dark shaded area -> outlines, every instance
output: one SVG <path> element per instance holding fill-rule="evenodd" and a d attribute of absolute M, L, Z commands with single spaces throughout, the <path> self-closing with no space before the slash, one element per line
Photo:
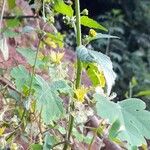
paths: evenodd
<path fill-rule="evenodd" d="M 110 0 L 96 0 L 92 1 L 86 0 L 82 0 L 80 1 L 81 9 L 82 10 L 86 8 L 89 10 L 89 16 L 94 17 L 94 18 L 101 14 L 103 14 L 108 11 L 110 11 L 110 10 L 115 8 L 116 9 L 121 9 L 122 6 L 118 3 L 116 2 L 114 2 Z"/>

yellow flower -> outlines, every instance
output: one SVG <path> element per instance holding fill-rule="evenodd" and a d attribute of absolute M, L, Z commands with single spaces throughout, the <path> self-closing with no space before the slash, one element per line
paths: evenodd
<path fill-rule="evenodd" d="M 60 52 L 51 51 L 50 58 L 52 62 L 56 64 L 60 64 L 63 57 L 65 53 L 63 52 L 60 53 Z"/>
<path fill-rule="evenodd" d="M 83 86 L 82 86 L 79 88 L 74 90 L 74 92 L 76 96 L 76 100 L 82 103 L 83 101 L 84 103 L 84 98 L 87 92 L 88 92 L 88 88 L 86 88 Z"/>
<path fill-rule="evenodd" d="M 91 29 L 89 30 L 89 34 L 91 37 L 95 37 L 97 34 L 97 32 L 93 29 Z"/>

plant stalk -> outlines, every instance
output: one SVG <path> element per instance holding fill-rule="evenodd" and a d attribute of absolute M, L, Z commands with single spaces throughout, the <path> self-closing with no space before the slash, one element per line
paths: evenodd
<path fill-rule="evenodd" d="M 80 46 L 82 44 L 81 35 L 81 30 L 80 15 L 80 2 L 79 0 L 75 0 L 75 4 L 76 20 L 76 32 L 77 32 L 76 36 L 76 40 L 77 46 Z M 76 80 L 75 87 L 78 88 L 79 88 L 81 79 L 82 66 L 81 62 L 79 58 L 77 58 L 77 67 Z M 74 118 L 70 113 L 69 120 L 69 125 L 68 130 L 67 141 L 70 141 L 70 137 L 72 132 L 74 122 Z M 65 143 L 63 150 L 67 150 L 69 143 Z M 74 111 L 74 102 L 72 102 L 71 107 L 72 111 Z"/>

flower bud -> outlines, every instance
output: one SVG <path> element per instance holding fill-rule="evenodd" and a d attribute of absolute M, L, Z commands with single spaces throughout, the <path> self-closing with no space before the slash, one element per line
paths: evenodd
<path fill-rule="evenodd" d="M 83 15 L 89 16 L 88 15 L 88 11 L 89 10 L 85 9 L 80 13 Z"/>

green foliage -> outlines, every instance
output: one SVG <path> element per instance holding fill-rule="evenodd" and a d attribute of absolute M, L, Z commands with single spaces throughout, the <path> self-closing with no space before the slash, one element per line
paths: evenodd
<path fill-rule="evenodd" d="M 5 81 L 4 74 L 0 79 L 2 83 L 1 89 L 2 105 L 3 109 L 0 109 L 0 146 L 2 142 L 3 149 L 9 145 L 15 147 L 19 148 L 14 141 L 19 134 L 32 150 L 39 150 L 60 149 L 67 150 L 69 146 L 73 149 L 72 145 L 81 144 L 88 146 L 87 149 L 91 149 L 95 138 L 102 140 L 106 138 L 111 141 L 128 149 L 136 149 L 140 146 L 146 145 L 146 139 L 150 139 L 150 112 L 145 110 L 146 105 L 142 100 L 135 98 L 130 98 L 133 96 L 149 96 L 149 89 L 145 85 L 144 89 L 139 83 L 143 81 L 149 84 L 150 77 L 147 68 L 149 61 L 146 56 L 149 50 L 148 37 L 143 36 L 135 32 L 134 34 L 139 37 L 139 42 L 143 45 L 133 51 L 132 55 L 126 50 L 129 46 L 130 40 L 123 37 L 125 32 L 123 26 L 127 26 L 121 11 L 113 9 L 111 13 L 107 13 L 106 17 L 109 21 L 105 24 L 109 30 L 108 34 L 97 33 L 92 28 L 107 31 L 107 29 L 96 21 L 88 17 L 88 10 L 84 9 L 80 14 L 79 0 L 75 1 L 76 15 L 69 1 L 57 0 L 46 0 L 43 2 L 36 0 L 34 1 L 36 12 L 38 14 L 42 5 L 42 13 L 44 21 L 38 19 L 38 24 L 43 23 L 42 28 L 39 26 L 35 28 L 25 22 L 21 21 L 17 18 L 6 21 L 6 26 L 2 30 L 2 37 L 0 40 L 0 48 L 6 60 L 8 60 L 8 47 L 7 38 L 12 38 L 17 41 L 17 36 L 20 35 L 29 38 L 27 35 L 33 35 L 35 42 L 33 46 L 33 39 L 27 43 L 23 43 L 24 47 L 17 47 L 17 51 L 26 59 L 26 64 L 13 67 L 11 71 L 5 74 L 12 80 Z M 74 62 L 71 61 L 67 62 L 63 57 L 69 57 L 65 54 L 64 45 L 64 35 L 57 31 L 55 27 L 54 19 L 59 13 L 62 15 L 65 23 L 74 29 L 77 41 L 76 54 L 77 56 Z M 129 91 L 125 92 L 127 97 L 131 97 L 116 103 L 110 100 L 115 99 L 111 91 L 116 79 L 116 74 L 113 69 L 113 63 L 119 77 L 122 74 L 123 79 L 120 79 L 120 81 L 126 80 L 128 75 L 132 78 L 129 81 Z M 81 25 L 91 28 L 88 36 L 82 36 L 81 31 Z M 8 5 L 10 9 L 18 8 L 13 1 L 8 1 Z M 90 79 L 90 88 L 82 79 Z M 143 4 L 138 10 L 142 9 L 148 11 L 147 6 Z M 54 29 L 52 33 L 47 30 L 47 24 Z M 91 44 L 96 43 L 96 47 L 92 49 L 87 47 Z M 137 51 L 142 48 L 147 50 L 147 53 L 139 51 Z M 139 85 L 143 91 L 135 90 Z M 21 29 L 21 33 L 16 32 L 17 28 Z M 28 48 L 24 45 L 32 45 Z M 97 120 L 92 122 L 95 116 Z M 84 70 L 86 74 L 82 76 Z M 97 114 L 102 119 L 97 118 Z M 74 142 L 71 146 L 69 142 Z M 121 64 L 124 59 L 126 62 Z M 37 43 L 38 47 L 34 48 Z M 97 51 L 101 48 L 101 52 Z M 41 5 L 37 6 L 38 2 Z M 85 134 L 85 129 L 88 134 Z M 109 58 L 112 57 L 113 61 Z M 76 66 L 74 63 L 77 61 Z M 144 61 L 146 58 L 146 64 Z"/>
<path fill-rule="evenodd" d="M 22 91 L 24 86 L 27 84 L 28 84 L 29 80 L 29 76 L 30 77 L 28 72 L 25 68 L 24 66 L 20 65 L 18 67 L 14 67 L 11 71 L 11 76 L 14 80 L 15 78 L 15 84 L 18 90 L 21 91 Z"/>
<path fill-rule="evenodd" d="M 81 16 L 81 24 L 85 26 L 90 28 L 94 28 L 106 31 L 109 31 L 107 29 L 94 20 L 90 18 L 87 16 Z"/>
<path fill-rule="evenodd" d="M 146 90 L 145 91 L 141 91 L 135 95 L 139 96 L 150 96 L 150 90 Z"/>
<path fill-rule="evenodd" d="M 116 76 L 114 71 L 113 70 L 112 62 L 111 62 L 110 58 L 106 55 L 100 52 L 95 51 L 87 49 L 86 47 L 82 46 L 78 47 L 77 48 L 77 55 L 81 60 L 86 62 L 97 63 L 98 66 L 97 66 L 100 71 L 103 71 L 106 81 L 107 85 L 107 93 L 109 96 L 112 87 L 114 83 Z"/>
<path fill-rule="evenodd" d="M 144 110 L 146 107 L 145 103 L 139 99 L 133 98 L 127 99 L 117 103 L 110 102 L 108 99 L 97 94 L 97 95 L 94 96 L 95 100 L 97 101 L 96 108 L 98 115 L 104 118 L 108 118 L 110 122 L 111 123 L 112 123 L 116 120 L 119 120 L 121 125 L 123 129 L 119 132 L 118 136 L 121 140 L 125 140 L 126 141 L 132 146 L 141 146 L 141 145 L 146 143 L 145 139 L 143 138 L 145 137 L 149 139 L 150 137 L 149 131 L 150 125 L 150 120 L 149 118 L 150 112 Z"/>
<path fill-rule="evenodd" d="M 29 64 L 32 66 L 34 65 L 36 56 L 36 51 L 31 49 L 32 48 L 17 48 L 16 50 L 24 56 Z M 43 62 L 38 59 L 36 62 L 36 67 L 39 67 L 43 65 Z"/>
<path fill-rule="evenodd" d="M 51 135 L 48 133 L 45 135 L 44 142 L 43 150 L 47 150 L 51 149 L 51 147 L 55 144 L 56 144 L 57 141 L 56 141 L 55 137 Z"/>
<path fill-rule="evenodd" d="M 52 89 L 48 83 L 41 77 L 40 76 L 36 76 L 35 78 L 36 82 L 33 86 L 34 86 L 35 92 L 35 96 L 37 100 L 36 104 L 36 108 L 39 113 L 41 113 L 41 117 L 42 117 L 44 123 L 48 124 L 55 120 L 59 118 L 63 115 L 64 110 L 62 102 L 62 99 L 56 94 L 55 89 Z"/>
<path fill-rule="evenodd" d="M 70 6 L 66 4 L 65 4 L 63 0 L 54 0 L 54 10 L 62 14 L 67 16 L 72 17 L 74 12 L 71 6 Z"/>
<path fill-rule="evenodd" d="M 19 19 L 15 19 L 11 20 L 7 20 L 7 25 L 10 29 L 11 28 L 19 27 L 20 23 Z"/>
<path fill-rule="evenodd" d="M 31 146 L 31 150 L 43 150 L 43 149 L 42 145 L 38 144 L 32 144 Z"/>
<path fill-rule="evenodd" d="M 13 38 L 20 35 L 20 34 L 9 29 L 6 29 L 3 33 L 6 38 Z"/>
<path fill-rule="evenodd" d="M 104 38 L 108 39 L 113 38 L 113 39 L 117 38 L 118 40 L 119 37 L 106 34 L 97 33 L 95 37 L 88 37 L 89 42 L 94 41 L 92 40 L 102 39 L 106 39 Z"/>
<path fill-rule="evenodd" d="M 8 0 L 8 5 L 10 10 L 11 9 L 15 8 L 16 5 L 15 0 Z"/>
<path fill-rule="evenodd" d="M 116 139 L 120 131 L 119 131 L 121 128 L 121 123 L 119 119 L 118 119 L 115 121 L 114 122 L 112 125 L 110 130 L 109 131 L 109 138 L 112 140 Z"/>

